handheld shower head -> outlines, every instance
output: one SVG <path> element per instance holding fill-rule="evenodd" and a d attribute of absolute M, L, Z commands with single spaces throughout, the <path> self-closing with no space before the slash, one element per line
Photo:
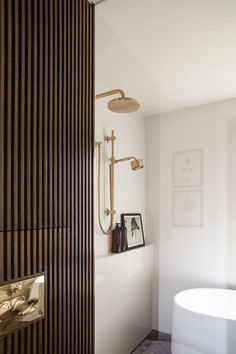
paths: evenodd
<path fill-rule="evenodd" d="M 131 164 L 132 170 L 136 170 L 141 169 L 144 167 L 143 162 L 141 159 L 133 159 L 135 160 L 131 161 Z"/>
<path fill-rule="evenodd" d="M 127 157 L 116 160 L 115 159 L 113 163 L 117 163 L 126 161 L 133 160 L 130 162 L 132 170 L 136 170 L 141 169 L 144 167 L 143 162 L 141 159 L 136 159 L 135 157 L 131 156 L 132 157 Z"/>
<path fill-rule="evenodd" d="M 116 94 L 119 94 L 121 97 L 116 98 L 109 101 L 107 105 L 108 109 L 115 113 L 131 113 L 136 111 L 140 108 L 140 104 L 139 103 L 136 99 L 128 97 L 126 97 L 124 91 L 120 89 L 117 89 L 110 91 L 99 94 L 96 95 L 96 99 L 98 99 Z"/>

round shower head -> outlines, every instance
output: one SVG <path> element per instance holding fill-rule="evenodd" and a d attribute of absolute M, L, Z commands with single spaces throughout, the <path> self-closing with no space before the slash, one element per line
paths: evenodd
<path fill-rule="evenodd" d="M 132 170 L 136 170 L 141 169 L 144 167 L 143 162 L 141 159 L 133 159 L 135 160 L 131 161 L 131 164 Z"/>
<path fill-rule="evenodd" d="M 119 97 L 121 98 L 112 99 L 112 100 L 108 102 L 108 109 L 116 113 L 131 113 L 136 111 L 140 108 L 140 104 L 139 103 L 136 99 L 128 97 Z"/>

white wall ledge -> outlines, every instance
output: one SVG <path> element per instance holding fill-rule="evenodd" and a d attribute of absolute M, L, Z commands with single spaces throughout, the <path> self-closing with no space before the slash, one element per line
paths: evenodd
<path fill-rule="evenodd" d="M 111 252 L 107 254 L 99 255 L 96 256 L 95 259 L 97 261 L 104 259 L 112 258 L 117 256 L 122 257 L 124 256 L 125 257 L 132 253 L 137 253 L 144 252 L 149 249 L 154 247 L 153 246 L 152 244 L 146 244 L 145 246 L 139 247 L 134 249 L 128 250 L 124 252 L 118 253 L 113 253 Z"/>

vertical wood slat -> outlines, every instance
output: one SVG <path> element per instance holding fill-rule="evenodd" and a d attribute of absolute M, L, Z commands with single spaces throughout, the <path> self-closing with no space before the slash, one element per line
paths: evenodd
<path fill-rule="evenodd" d="M 95 91 L 94 84 L 95 80 L 94 61 L 94 52 L 93 48 L 95 47 L 95 15 L 93 10 L 90 6 L 89 11 L 89 36 L 90 34 L 89 43 L 89 90 L 88 94 L 89 98 L 89 121 L 88 132 L 89 136 L 88 143 L 88 161 L 89 169 L 88 174 L 89 178 L 88 185 L 89 193 L 88 208 L 89 212 L 88 217 L 89 219 L 94 220 L 94 210 L 93 206 L 94 200 L 94 189 L 90 187 L 94 184 L 93 175 L 93 166 L 91 162 L 94 158 L 94 152 L 93 143 L 95 139 L 94 123 L 95 109 L 94 103 Z M 91 325 L 94 321 L 95 287 L 94 275 L 94 271 L 91 272 L 91 267 L 95 270 L 94 257 L 93 259 L 94 249 L 94 235 L 93 224 L 90 222 L 88 222 L 89 227 L 88 238 L 88 275 L 87 273 L 88 281 L 88 297 L 89 305 L 88 303 L 89 313 L 88 321 L 89 325 L 89 333 L 87 342 L 89 347 L 88 352 L 91 353 L 95 353 L 95 333 L 94 329 Z"/>
<path fill-rule="evenodd" d="M 75 130 L 74 124 L 75 122 L 74 108 L 75 91 L 74 93 L 75 71 L 74 53 L 75 47 L 74 38 L 75 16 L 75 2 L 72 2 L 70 10 L 71 32 L 70 40 L 71 46 L 70 64 L 71 76 L 72 80 L 70 82 L 70 95 L 71 117 L 70 142 L 70 163 L 71 167 L 70 182 L 70 187 L 74 192 L 75 184 L 75 178 L 74 174 L 75 170 L 75 152 L 74 148 Z M 74 217 L 74 213 L 71 213 L 70 221 L 71 229 L 70 247 L 71 251 L 71 272 L 70 278 L 71 288 L 71 294 L 72 294 L 70 303 L 71 309 L 71 352 L 74 353 L 75 337 L 75 314 L 74 310 L 75 296 L 74 277 L 75 275 L 75 252 L 72 251 L 75 249 L 75 240 Z M 70 210 L 74 210 L 74 203 L 75 193 L 72 193 L 70 200 Z"/>
<path fill-rule="evenodd" d="M 25 175 L 25 130 L 26 108 L 25 102 L 26 98 L 26 84 L 25 86 L 26 78 L 25 76 L 26 72 L 26 21 L 24 20 L 26 17 L 26 6 L 25 1 L 20 0 L 19 3 L 19 137 L 18 156 L 19 160 L 18 191 L 19 195 L 18 204 L 19 222 L 18 229 L 24 229 L 26 225 L 25 210 L 26 210 Z M 20 268 L 19 273 L 22 278 L 25 273 L 25 257 L 26 253 L 25 246 L 25 232 L 21 232 L 19 240 L 19 252 L 20 256 L 19 267 Z M 21 338 L 21 345 L 23 346 L 22 336 Z"/>
<path fill-rule="evenodd" d="M 59 41 L 58 52 L 59 59 L 58 74 L 59 81 L 58 90 L 58 100 L 59 112 L 58 117 L 59 121 L 58 128 L 58 177 L 59 181 L 58 186 L 58 206 L 62 205 L 63 183 L 62 169 L 63 163 L 63 153 L 62 130 L 63 108 L 63 96 L 62 92 L 63 82 L 63 49 L 62 26 L 62 0 L 59 0 L 58 5 L 58 43 Z M 63 232 L 61 229 L 58 235 L 58 261 L 57 266 L 58 274 L 60 274 L 58 281 L 58 307 L 57 305 L 58 313 L 58 353 L 63 354 L 63 329 L 62 331 L 63 317 L 62 315 L 63 307 L 62 301 L 63 297 L 63 288 L 62 277 L 63 279 L 62 270 L 62 256 L 63 250 L 62 246 Z M 57 223 L 61 226 L 63 223 L 62 217 L 63 213 L 59 206 L 58 211 L 58 216 Z"/>
<path fill-rule="evenodd" d="M 31 100 L 32 104 L 31 109 L 31 171 L 31 214 L 30 221 L 37 229 L 37 217 L 38 203 L 37 199 L 38 181 L 38 163 L 37 156 L 38 142 L 39 132 L 37 128 L 38 116 L 38 108 L 39 96 L 38 91 L 39 81 L 37 76 L 38 74 L 38 56 L 39 52 L 38 31 L 38 26 L 39 16 L 37 6 L 37 1 L 33 0 L 32 3 L 32 44 L 32 78 L 31 76 L 32 84 L 32 90 L 31 94 L 32 96 Z M 37 273 L 37 246 L 38 232 L 32 232 L 31 235 L 31 261 L 30 259 L 33 274 Z M 34 334 L 35 336 L 35 329 Z"/>
<path fill-rule="evenodd" d="M 67 205 L 67 147 L 66 143 L 67 131 L 66 127 L 67 127 L 66 113 L 67 113 L 66 97 L 67 87 L 66 85 L 62 85 L 63 91 L 62 95 L 64 99 L 63 98 L 62 113 L 63 116 L 62 121 L 62 133 L 63 131 L 62 140 L 62 168 L 63 172 L 62 181 L 62 201 L 63 205 Z M 62 308 L 62 333 L 67 333 L 67 324 L 66 320 L 67 316 L 67 274 L 66 270 L 67 248 L 66 249 L 67 243 L 66 239 L 67 235 L 67 231 L 63 229 L 62 240 L 62 297 L 63 301 Z M 62 32 L 63 40 L 62 38 L 63 52 L 63 71 L 62 82 L 66 82 L 67 74 L 67 57 L 66 46 L 67 42 L 66 23 L 66 11 L 67 5 L 63 0 L 62 2 Z M 67 336 L 63 335 L 62 338 L 62 353 L 65 353 L 67 350 Z M 67 208 L 64 208 L 62 216 L 62 221 L 64 225 L 67 220 Z"/>
<path fill-rule="evenodd" d="M 82 193 L 81 192 L 82 188 L 81 159 L 78 162 L 78 190 L 79 190 L 77 202 L 78 204 L 78 216 L 77 220 L 78 220 L 77 226 L 78 224 L 77 233 L 81 235 L 82 229 L 82 215 L 81 211 L 83 211 L 79 207 L 81 200 Z M 82 332 L 83 322 L 82 323 L 83 318 L 82 313 L 83 308 L 82 297 L 82 290 L 79 286 L 78 291 L 78 311 L 81 315 L 79 318 L 79 329 L 80 333 Z M 78 99 L 79 99 L 78 104 L 79 105 L 78 109 L 79 109 L 78 113 L 80 117 L 82 117 L 83 107 L 82 103 L 83 101 L 82 91 L 83 87 L 83 77 L 82 80 L 79 80 L 79 86 L 78 90 L 79 94 Z M 82 150 L 81 145 L 82 147 L 82 141 L 81 137 L 82 129 L 82 118 L 78 122 L 78 130 L 79 134 L 78 139 L 78 154 L 81 155 Z M 83 22 L 81 19 L 79 22 L 79 43 L 83 44 Z M 83 72 L 83 52 L 79 50 L 79 66 L 78 68 L 79 72 Z M 82 238 L 78 238 L 78 251 L 81 255 L 82 247 Z M 82 273 L 80 270 L 78 273 L 78 283 L 81 284 L 82 282 Z M 79 352 L 82 352 L 82 335 L 79 338 Z M 81 1 L 79 4 L 79 13 L 83 13 L 83 4 Z M 82 257 L 78 261 L 79 270 L 82 266 Z"/>
<path fill-rule="evenodd" d="M 78 244 L 78 238 L 75 236 L 78 235 L 78 223 L 79 219 L 78 210 L 79 178 L 78 163 L 79 150 L 78 145 L 78 118 L 79 114 L 78 107 L 78 102 L 79 92 L 78 85 L 79 81 L 78 77 L 77 72 L 79 72 L 79 15 L 79 3 L 75 1 L 75 10 L 74 8 L 75 16 L 75 27 L 74 25 L 75 32 L 74 39 L 75 37 L 74 46 L 75 47 L 74 51 L 75 73 L 76 73 L 74 83 L 74 94 L 75 98 L 74 103 L 75 107 L 74 111 L 75 121 L 75 135 L 74 148 L 78 153 L 78 155 L 75 155 L 75 165 L 74 172 L 75 170 L 74 205 L 74 211 L 75 209 L 74 218 L 74 223 L 75 245 L 75 276 L 74 281 L 75 293 L 74 291 L 75 297 L 74 306 L 75 312 L 75 329 L 74 327 L 75 333 L 75 352 L 79 352 L 79 340 L 77 334 L 79 331 L 79 318 L 76 314 L 79 313 L 79 309 L 78 304 L 79 293 L 78 289 L 79 285 L 78 280 L 79 268 L 78 253 L 79 255 Z"/>
<path fill-rule="evenodd" d="M 0 285 L 8 280 L 44 272 L 46 280 L 45 319 L 19 331 L 0 339 L 0 354 L 48 354 L 52 352 L 60 354 L 94 354 L 93 253 L 93 172 L 94 118 L 93 104 L 94 92 L 94 7 L 85 0 L 8 0 L 0 0 L 0 196 Z"/>
<path fill-rule="evenodd" d="M 0 25 L 0 143 L 0 191 L 3 193 L 0 193 L 0 225 L 4 225 L 4 201 L 5 195 L 4 191 L 5 187 L 4 180 L 4 158 L 5 152 L 4 148 L 5 146 L 4 137 L 5 123 L 4 119 L 5 113 L 5 95 L 3 94 L 5 91 L 5 25 L 4 4 L 1 0 L 0 5 L 0 14 L 1 18 Z M 4 267 L 5 259 L 4 250 L 5 252 L 4 245 L 4 235 L 0 233 L 0 282 L 4 281 Z M 0 338 L 0 352 L 3 352 L 4 348 L 4 340 Z"/>
<path fill-rule="evenodd" d="M 5 33 L 8 33 L 8 41 L 5 41 L 5 52 L 6 54 L 5 61 L 7 57 L 9 65 L 5 65 L 5 85 L 4 89 L 5 95 L 5 113 L 4 117 L 5 123 L 5 148 L 4 171 L 5 171 L 4 178 L 4 187 L 5 191 L 4 202 L 4 224 L 7 228 L 11 228 L 12 212 L 11 206 L 12 188 L 11 178 L 12 164 L 12 157 L 11 153 L 12 145 L 11 137 L 12 117 L 11 93 L 12 85 L 12 15 L 11 2 L 8 2 L 5 8 Z M 5 262 L 4 266 L 5 270 L 5 275 L 8 281 L 11 277 L 12 266 L 11 259 L 11 237 L 5 238 L 4 241 L 4 250 Z M 5 211 L 9 210 L 9 212 Z"/>
<path fill-rule="evenodd" d="M 19 34 L 19 22 L 20 12 L 19 3 L 12 1 L 13 21 L 13 49 L 14 47 L 13 56 L 14 61 L 13 66 L 14 75 L 12 84 L 13 86 L 13 93 L 12 102 L 14 110 L 12 116 L 13 125 L 12 130 L 12 137 L 13 141 L 12 148 L 13 173 L 12 178 L 13 189 L 12 202 L 12 216 L 11 227 L 15 228 L 14 225 L 19 225 L 20 218 L 18 204 L 19 206 L 19 170 L 20 162 L 18 150 L 19 148 L 19 132 L 20 128 L 19 121 L 19 113 L 20 109 L 19 100 L 20 93 L 19 92 L 19 78 L 20 72 L 19 68 L 20 64 L 19 45 L 20 47 Z M 13 270 L 12 277 L 17 278 L 20 274 L 19 259 L 20 255 L 19 240 L 19 234 L 14 232 L 13 239 Z M 16 335 L 14 342 L 14 351 L 18 353 L 18 335 Z"/>
<path fill-rule="evenodd" d="M 5 164 L 5 186 L 6 190 L 5 203 L 5 210 L 9 211 L 5 213 L 5 224 L 7 228 L 11 229 L 12 214 L 11 204 L 12 198 L 12 181 L 11 177 L 12 165 L 12 150 L 13 146 L 12 137 L 12 109 L 13 105 L 11 104 L 12 98 L 12 76 L 13 66 L 12 49 L 13 45 L 12 34 L 13 29 L 12 22 L 12 1 L 8 1 L 5 7 L 5 31 L 8 35 L 8 41 L 5 41 L 5 51 L 8 63 L 5 68 L 5 72 L 6 76 L 5 81 L 5 101 L 6 105 L 4 119 L 5 117 L 5 151 L 6 155 Z M 7 254 L 8 273 L 7 275 L 9 279 L 11 276 L 11 267 L 8 256 L 10 248 L 10 242 L 7 243 Z"/>
<path fill-rule="evenodd" d="M 66 139 L 67 149 L 67 218 L 67 222 L 70 223 L 70 198 L 71 194 L 70 187 L 71 179 L 70 181 L 71 172 L 70 146 L 70 141 L 71 119 L 71 112 L 70 99 L 71 95 L 70 88 L 70 82 L 71 81 L 67 80 L 67 91 L 66 98 L 67 112 L 69 119 L 67 119 L 67 135 Z M 66 265 L 67 273 L 66 278 L 67 276 L 67 302 L 66 306 L 67 310 L 67 316 L 66 320 L 67 324 L 67 349 L 70 354 L 71 350 L 71 313 L 72 315 L 71 308 L 71 295 L 70 297 L 71 289 L 71 282 L 70 278 L 71 274 L 71 240 L 68 232 L 67 237 L 67 244 L 66 246 L 67 250 L 67 254 L 66 256 L 69 261 Z M 68 77 L 71 77 L 70 66 L 70 56 L 69 54 L 71 50 L 70 42 L 71 34 L 71 20 L 70 16 L 71 10 L 70 11 L 71 3 L 68 3 L 66 10 L 66 19 L 67 27 L 66 25 L 67 45 L 67 73 Z"/>
<path fill-rule="evenodd" d="M 53 65 L 53 125 L 52 138 L 53 142 L 52 146 L 53 156 L 53 194 L 52 203 L 54 212 L 53 214 L 53 241 L 52 245 L 53 249 L 53 264 L 52 279 L 53 287 L 52 285 L 53 307 L 53 322 L 57 324 L 53 329 L 52 333 L 53 337 L 53 351 L 58 352 L 58 316 L 57 306 L 58 288 L 57 259 L 57 250 L 58 234 L 58 230 L 54 228 L 57 224 L 57 207 L 58 209 L 57 196 L 58 189 L 57 186 L 57 177 L 58 155 L 57 145 L 58 143 L 57 128 L 58 130 L 58 63 L 59 59 L 58 54 L 58 11 L 57 0 L 53 0 Z"/>
<path fill-rule="evenodd" d="M 4 96 L 5 88 L 5 20 L 5 16 L 4 12 L 5 12 L 4 2 L 2 0 L 0 3 L 0 13 L 1 17 L 0 26 L 0 94 L 1 92 L 0 99 L 0 142 L 1 140 L 0 149 L 0 189 L 3 193 L 0 193 L 0 225 L 4 225 L 4 201 L 5 197 L 4 188 L 4 153 L 5 155 L 4 146 L 5 148 L 4 139 L 4 130 L 5 124 L 4 126 L 5 106 L 5 94 Z M 0 263 L 0 282 L 3 277 L 2 273 L 3 267 L 2 261 L 4 260 L 2 256 Z M 1 250 L 2 248 L 3 240 L 0 238 Z"/>
<path fill-rule="evenodd" d="M 32 180 L 31 177 L 31 166 L 33 162 L 31 159 L 31 150 L 32 152 L 31 143 L 32 136 L 31 133 L 31 110 L 33 97 L 32 96 L 32 80 L 31 76 L 32 72 L 32 62 L 33 60 L 32 55 L 33 53 L 31 48 L 32 46 L 32 24 L 33 20 L 32 15 L 32 1 L 28 0 L 26 4 L 26 36 L 25 40 L 26 44 L 26 59 L 25 57 L 26 69 L 25 75 L 26 83 L 26 91 L 25 98 L 26 112 L 24 125 L 25 127 L 25 136 L 26 140 L 25 159 L 25 199 L 26 197 L 25 206 L 25 224 L 27 229 L 30 229 L 30 218 L 32 213 L 31 196 L 32 198 L 31 190 L 32 186 L 31 185 Z M 27 255 L 27 259 L 31 258 L 30 257 L 30 240 L 28 240 Z"/>
<path fill-rule="evenodd" d="M 87 294 L 87 286 L 85 278 L 86 278 L 87 268 L 86 250 L 87 232 L 86 216 L 87 198 L 87 187 L 85 175 L 86 174 L 86 156 L 82 161 L 83 171 L 85 171 L 83 175 L 83 190 L 86 192 L 82 196 L 83 200 L 82 203 L 85 204 L 85 208 L 83 210 L 83 217 L 85 221 L 83 224 L 83 233 L 85 234 L 85 238 L 83 240 L 83 260 L 85 271 L 83 274 L 83 279 L 82 283 L 85 290 L 84 294 Z M 82 121 L 82 134 L 86 136 L 87 103 L 86 99 L 87 87 L 86 83 L 87 67 L 87 41 L 86 43 L 87 35 L 87 31 L 86 6 L 84 9 L 84 48 L 85 46 L 84 55 L 84 66 L 83 95 L 85 102 L 84 109 L 84 113 Z M 87 351 L 86 341 L 87 323 L 87 317 L 86 319 L 87 311 L 87 304 L 86 297 L 83 297 L 84 306 L 84 313 L 85 323 L 83 327 L 83 351 Z M 82 140 L 83 145 L 82 154 L 86 151 L 86 138 Z"/>

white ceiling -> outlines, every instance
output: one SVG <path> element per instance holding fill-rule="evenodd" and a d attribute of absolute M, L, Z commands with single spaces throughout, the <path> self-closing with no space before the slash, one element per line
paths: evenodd
<path fill-rule="evenodd" d="M 96 7 L 97 15 L 97 48 L 96 52 L 98 61 L 103 63 L 106 74 L 100 70 L 100 64 L 96 65 L 102 80 L 107 81 L 107 88 L 119 84 L 129 90 L 128 94 L 141 100 L 144 115 L 150 115 L 160 112 L 164 112 L 236 97 L 236 0 L 106 0 Z M 113 44 L 106 39 L 105 27 L 119 43 L 118 47 L 112 49 Z M 103 32 L 98 30 L 103 20 Z"/>

